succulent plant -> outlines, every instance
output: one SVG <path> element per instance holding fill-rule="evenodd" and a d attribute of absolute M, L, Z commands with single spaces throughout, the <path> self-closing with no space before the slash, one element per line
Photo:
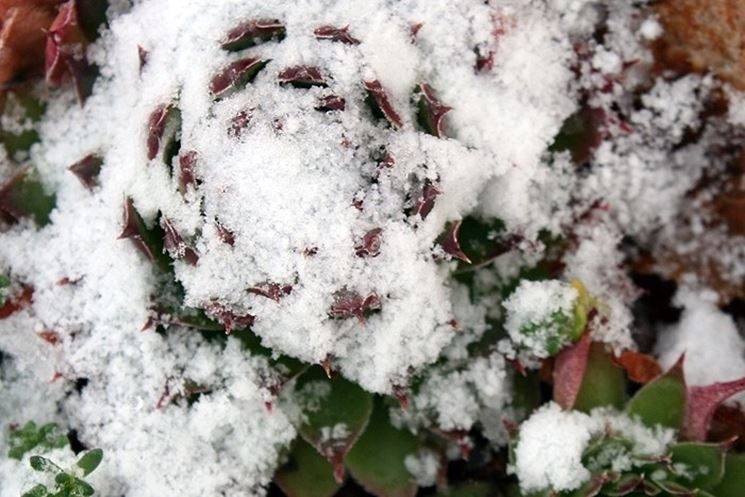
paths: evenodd
<path fill-rule="evenodd" d="M 31 466 L 35 471 L 52 475 L 54 479 L 54 486 L 51 490 L 45 484 L 39 484 L 24 493 L 21 497 L 88 497 L 94 495 L 95 491 L 93 487 L 83 479 L 95 470 L 103 460 L 103 453 L 101 449 L 92 449 L 82 454 L 71 470 L 65 470 L 46 457 L 36 455 L 31 457 L 29 461 Z"/>

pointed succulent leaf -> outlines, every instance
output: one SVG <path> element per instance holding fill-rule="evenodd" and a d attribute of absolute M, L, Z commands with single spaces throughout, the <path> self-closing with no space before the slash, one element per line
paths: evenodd
<path fill-rule="evenodd" d="M 340 28 L 334 26 L 326 25 L 318 27 L 314 31 L 315 37 L 320 40 L 329 40 L 352 45 L 356 45 L 360 43 L 360 41 L 352 36 L 349 32 L 349 26 L 345 26 Z"/>
<path fill-rule="evenodd" d="M 656 484 L 663 492 L 664 490 L 666 496 L 677 497 L 677 496 L 686 497 L 694 497 L 698 495 L 698 492 L 686 486 L 676 482 L 667 480 L 663 481 L 656 482 Z M 649 495 L 658 495 L 656 494 L 648 494 Z"/>
<path fill-rule="evenodd" d="M 101 448 L 96 448 L 86 452 L 76 463 L 78 467 L 82 469 L 84 477 L 94 471 L 100 464 L 103 458 L 103 452 Z"/>
<path fill-rule="evenodd" d="M 413 202 L 413 206 L 409 215 L 419 215 L 423 221 L 434 207 L 436 198 L 442 193 L 437 184 L 428 178 L 426 178 L 413 188 L 412 198 Z"/>
<path fill-rule="evenodd" d="M 172 103 L 159 105 L 150 115 L 148 120 L 147 141 L 147 159 L 152 160 L 162 152 L 163 160 L 169 167 L 173 157 L 177 154 L 177 150 L 174 150 L 174 145 L 179 139 L 181 124 L 180 110 Z"/>
<path fill-rule="evenodd" d="M 420 83 L 417 87 L 416 93 L 419 95 L 418 104 L 418 122 L 423 129 L 430 134 L 439 138 L 444 137 L 444 117 L 452 108 L 441 103 L 430 86 L 425 83 Z"/>
<path fill-rule="evenodd" d="M 471 265 L 471 261 L 461 248 L 459 240 L 459 232 L 463 221 L 457 221 L 452 223 L 451 223 L 446 227 L 445 231 L 437 240 L 438 245 L 449 255 L 466 263 Z"/>
<path fill-rule="evenodd" d="M 587 366 L 591 342 L 590 334 L 585 334 L 578 342 L 565 348 L 556 356 L 554 365 L 553 376 L 553 399 L 561 406 L 565 409 L 571 409 L 574 405 L 582 385 Z"/>
<path fill-rule="evenodd" d="M 80 181 L 87 190 L 92 190 L 97 184 L 101 167 L 103 164 L 103 159 L 95 154 L 90 154 L 85 157 L 68 168 Z"/>
<path fill-rule="evenodd" d="M 721 481 L 725 470 L 725 462 L 726 444 L 713 444 L 690 442 L 684 442 L 673 445 L 669 450 L 674 464 L 685 464 L 685 469 L 680 477 L 675 480 L 691 488 L 712 488 Z"/>
<path fill-rule="evenodd" d="M 309 369 L 298 378 L 295 392 L 300 401 L 304 416 L 304 421 L 298 428 L 299 434 L 334 466 L 334 475 L 339 482 L 343 474 L 343 462 L 345 457 L 355 444 L 369 422 L 373 404 L 373 397 L 355 384 L 339 376 L 329 379 L 321 368 L 315 367 Z"/>
<path fill-rule="evenodd" d="M 210 84 L 210 90 L 215 99 L 223 98 L 235 91 L 242 89 L 255 78 L 258 73 L 265 67 L 269 60 L 262 59 L 255 57 L 246 57 L 230 64 L 221 70 L 212 80 Z"/>
<path fill-rule="evenodd" d="M 124 208 L 123 225 L 122 231 L 118 238 L 121 239 L 129 239 L 135 246 L 139 250 L 149 259 L 157 265 L 161 270 L 166 271 L 170 270 L 170 262 L 163 252 L 163 246 L 162 241 L 164 237 L 159 226 L 155 226 L 151 229 L 148 228 L 137 210 L 131 197 L 127 197 Z"/>
<path fill-rule="evenodd" d="M 640 475 L 631 473 L 623 475 L 607 489 L 603 492 L 609 497 L 622 497 L 627 496 L 640 487 L 644 478 Z"/>
<path fill-rule="evenodd" d="M 377 294 L 371 293 L 364 297 L 357 292 L 349 289 L 345 288 L 335 292 L 333 303 L 329 311 L 329 316 L 338 319 L 344 319 L 352 317 L 356 317 L 360 322 L 364 322 L 365 317 L 369 314 L 381 309 L 381 301 Z"/>
<path fill-rule="evenodd" d="M 626 398 L 625 392 L 626 386 L 623 370 L 617 367 L 612 359 L 612 354 L 607 351 L 604 344 L 596 342 L 590 345 L 587 364 L 580 389 L 577 394 L 573 407 L 577 410 L 588 413 L 595 407 L 609 406 L 619 409 L 623 408 Z"/>
<path fill-rule="evenodd" d="M 685 414 L 684 429 L 685 436 L 690 440 L 701 441 L 705 440 L 712 417 L 717 407 L 729 398 L 745 389 L 745 377 L 737 380 L 704 386 L 696 386 L 689 388 Z"/>
<path fill-rule="evenodd" d="M 626 411 L 633 416 L 638 416 L 645 425 L 652 427 L 658 424 L 670 428 L 678 430 L 682 427 L 686 409 L 686 386 L 682 367 L 683 361 L 682 357 L 669 371 L 642 387 L 627 404 Z"/>
<path fill-rule="evenodd" d="M 344 111 L 346 107 L 346 100 L 342 97 L 335 95 L 330 95 L 323 97 L 319 100 L 318 104 L 315 108 L 315 110 L 325 112 L 340 111 Z"/>
<path fill-rule="evenodd" d="M 74 493 L 71 493 L 71 497 L 73 496 L 77 497 L 79 495 L 82 497 L 87 497 L 91 496 L 95 494 L 95 490 L 91 485 L 84 481 L 78 478 L 74 478 L 73 485 L 75 489 Z"/>
<path fill-rule="evenodd" d="M 234 330 L 239 330 L 246 329 L 253 325 L 256 317 L 250 314 L 237 314 L 229 307 L 219 303 L 213 303 L 208 305 L 204 309 L 208 316 L 210 316 L 215 319 L 224 326 L 226 333 L 229 334 Z"/>
<path fill-rule="evenodd" d="M 218 236 L 222 242 L 227 244 L 232 247 L 235 243 L 235 237 L 234 233 L 218 221 L 215 221 L 215 228 Z"/>
<path fill-rule="evenodd" d="M 332 497 L 342 485 L 333 477 L 333 466 L 310 445 L 301 438 L 297 438 L 291 447 L 287 462 L 278 469 L 274 476 L 274 480 L 287 497 Z"/>
<path fill-rule="evenodd" d="M 730 453 L 726 455 L 725 462 L 724 473 L 723 477 L 715 487 L 710 489 L 712 494 L 718 497 L 741 497 L 745 488 L 745 454 Z"/>
<path fill-rule="evenodd" d="M 281 71 L 278 76 L 278 80 L 280 84 L 289 84 L 298 88 L 309 88 L 315 86 L 326 87 L 327 85 L 323 76 L 318 68 L 310 66 L 300 65 L 287 68 Z"/>
<path fill-rule="evenodd" d="M 404 463 L 406 457 L 417 452 L 420 446 L 416 437 L 406 430 L 400 430 L 392 426 L 389 418 L 388 407 L 381 398 L 377 398 L 369 424 L 365 432 L 347 456 L 346 461 L 348 469 L 354 478 L 368 491 L 379 497 L 413 497 L 417 491 L 417 486 Z"/>
<path fill-rule="evenodd" d="M 170 220 L 165 216 L 161 218 L 161 226 L 164 232 L 163 245 L 173 259 L 182 259 L 188 264 L 194 266 L 198 263 L 199 257 L 192 247 L 187 246 L 182 237 L 177 231 Z"/>
<path fill-rule="evenodd" d="M 274 40 L 281 41 L 286 35 L 286 28 L 278 19 L 254 19 L 242 23 L 230 30 L 221 45 L 224 50 L 231 51 L 239 51 L 269 41 Z"/>
<path fill-rule="evenodd" d="M 87 40 L 79 25 L 78 14 L 75 4 L 75 0 L 67 0 L 60 8 L 57 16 L 47 32 L 47 37 L 45 57 L 47 83 L 52 86 L 60 86 L 65 75 L 71 70 L 68 64 L 85 59 L 85 47 Z"/>
<path fill-rule="evenodd" d="M 378 80 L 371 80 L 363 83 L 368 95 L 367 102 L 376 117 L 385 118 L 394 128 L 399 128 L 403 125 L 399 114 L 395 111 L 388 98 L 387 94 Z"/>
<path fill-rule="evenodd" d="M 365 233 L 365 234 L 355 247 L 355 252 L 358 257 L 377 257 L 380 253 L 380 249 L 382 233 L 382 228 L 375 228 Z"/>
<path fill-rule="evenodd" d="M 182 194 L 185 194 L 191 188 L 196 188 L 196 179 L 194 170 L 198 157 L 197 151 L 190 151 L 182 152 L 179 156 L 179 189 Z"/>
<path fill-rule="evenodd" d="M 30 217 L 40 226 L 46 225 L 49 221 L 49 215 L 55 206 L 56 198 L 54 194 L 47 194 L 34 169 L 26 167 L 21 169 L 8 179 L 4 184 L 0 185 L 0 213 L 4 213 L 17 221 L 24 217 Z"/>

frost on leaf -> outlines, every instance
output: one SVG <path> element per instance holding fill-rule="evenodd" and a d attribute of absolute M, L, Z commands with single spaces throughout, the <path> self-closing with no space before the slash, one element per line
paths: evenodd
<path fill-rule="evenodd" d="M 411 195 L 411 200 L 412 206 L 408 215 L 414 216 L 419 215 L 423 221 L 434 207 L 436 198 L 443 193 L 440 189 L 437 183 L 427 178 L 423 180 L 415 180 Z"/>
<path fill-rule="evenodd" d="M 357 292 L 345 288 L 334 293 L 334 301 L 329 311 L 329 315 L 333 318 L 343 319 L 352 317 L 356 317 L 362 323 L 366 316 L 371 313 L 381 309 L 381 301 L 377 294 L 373 293 L 363 297 Z"/>
<path fill-rule="evenodd" d="M 222 48 L 228 51 L 238 51 L 269 41 L 274 40 L 278 41 L 284 39 L 286 32 L 285 26 L 277 19 L 259 19 L 257 20 L 250 20 L 243 23 L 230 30 L 221 45 Z"/>
<path fill-rule="evenodd" d="M 258 73 L 264 68 L 269 61 L 254 57 L 248 57 L 236 61 L 223 68 L 218 74 L 213 77 L 210 83 L 210 90 L 215 99 L 223 98 L 235 91 L 242 89 L 255 78 Z"/>
<path fill-rule="evenodd" d="M 426 132 L 439 138 L 444 138 L 444 117 L 452 108 L 441 103 L 430 86 L 425 83 L 420 83 L 417 88 L 417 93 L 419 94 L 418 107 L 418 122 Z"/>
<path fill-rule="evenodd" d="M 198 158 L 197 152 L 192 150 L 184 152 L 179 155 L 179 188 L 182 194 L 184 194 L 190 189 L 196 188 L 195 166 Z"/>
<path fill-rule="evenodd" d="M 41 183 L 35 170 L 29 167 L 20 169 L 4 183 L 0 185 L 0 214 L 4 214 L 16 222 L 25 217 L 30 217 L 40 226 L 46 225 L 49 221 L 49 217 L 56 204 L 56 199 L 55 195 L 47 193 Z"/>
<path fill-rule="evenodd" d="M 459 240 L 459 234 L 462 223 L 462 221 L 456 221 L 448 225 L 445 231 L 437 240 L 438 245 L 449 255 L 466 263 L 471 265 L 471 261 L 461 248 Z"/>
<path fill-rule="evenodd" d="M 290 295 L 292 291 L 292 286 L 269 282 L 261 282 L 252 287 L 248 288 L 247 292 L 261 296 L 272 300 L 278 302 L 285 296 Z"/>
<path fill-rule="evenodd" d="M 299 65 L 287 68 L 281 71 L 278 76 L 278 80 L 280 84 L 289 84 L 298 88 L 309 88 L 315 86 L 324 87 L 328 86 L 323 76 L 318 68 L 310 66 Z"/>
<path fill-rule="evenodd" d="M 187 264 L 196 265 L 199 259 L 197 253 L 190 247 L 186 245 L 182 237 L 177 231 L 170 220 L 165 217 L 161 217 L 161 226 L 164 231 L 164 237 L 163 242 L 165 248 L 174 259 L 183 259 Z"/>
<path fill-rule="evenodd" d="M 375 228 L 365 233 L 355 248 L 355 252 L 358 257 L 375 257 L 380 254 L 381 237 L 383 232 L 382 228 Z"/>
<path fill-rule="evenodd" d="M 255 316 L 248 314 L 237 314 L 228 306 L 218 303 L 212 303 L 205 306 L 205 310 L 207 314 L 215 319 L 224 326 L 226 333 L 230 334 L 233 330 L 237 330 L 249 328 L 255 321 Z"/>
<path fill-rule="evenodd" d="M 320 99 L 315 109 L 316 110 L 324 112 L 340 111 L 344 111 L 346 107 L 346 100 L 342 97 L 334 95 L 328 95 Z"/>
<path fill-rule="evenodd" d="M 403 125 L 399 114 L 395 111 L 388 98 L 387 94 L 378 80 L 364 81 L 364 86 L 368 94 L 367 101 L 376 117 L 384 118 L 392 125 L 396 128 L 400 128 Z"/>

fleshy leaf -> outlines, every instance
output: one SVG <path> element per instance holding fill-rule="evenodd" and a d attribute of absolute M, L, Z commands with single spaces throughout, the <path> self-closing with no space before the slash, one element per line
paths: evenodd
<path fill-rule="evenodd" d="M 328 25 L 318 27 L 314 30 L 314 34 L 317 39 L 334 41 L 352 45 L 356 45 L 360 43 L 360 41 L 352 36 L 349 32 L 349 26 L 345 26 L 341 28 Z"/>
<path fill-rule="evenodd" d="M 363 322 L 365 317 L 370 313 L 381 309 L 381 304 L 380 299 L 377 294 L 372 293 L 364 297 L 357 292 L 344 288 L 334 293 L 334 301 L 329 311 L 329 315 L 333 318 L 344 319 L 352 317 L 357 317 L 360 322 Z"/>
<path fill-rule="evenodd" d="M 581 386 L 576 396 L 573 408 L 580 411 L 589 413 L 594 407 L 609 406 L 622 409 L 626 399 L 625 391 L 626 385 L 623 370 L 617 367 L 612 359 L 612 354 L 606 351 L 604 343 L 594 342 L 590 346 L 587 363 Z"/>
<path fill-rule="evenodd" d="M 301 438 L 297 438 L 292 445 L 287 462 L 278 469 L 274 476 L 274 480 L 284 493 L 289 497 L 332 497 L 342 485 L 333 478 L 333 466 L 310 445 Z"/>
<path fill-rule="evenodd" d="M 553 378 L 553 399 L 561 406 L 565 409 L 570 409 L 574 406 L 576 399 L 581 387 L 587 366 L 591 340 L 589 334 L 585 334 L 578 342 L 565 348 L 556 356 L 554 365 Z"/>
<path fill-rule="evenodd" d="M 678 482 L 692 488 L 710 488 L 718 484 L 724 475 L 725 463 L 726 444 L 710 444 L 690 442 L 684 442 L 672 446 L 669 450 L 674 464 L 682 463 L 686 465 L 684 475 L 678 478 Z"/>
<path fill-rule="evenodd" d="M 37 484 L 29 490 L 22 495 L 22 497 L 47 497 L 50 495 L 46 487 L 41 484 Z"/>
<path fill-rule="evenodd" d="M 134 203 L 131 197 L 127 197 L 124 208 L 123 225 L 122 231 L 118 238 L 121 239 L 129 239 L 135 246 L 139 250 L 162 270 L 167 271 L 170 269 L 170 262 L 163 252 L 163 246 L 162 244 L 163 236 L 159 227 L 148 229 L 144 221 L 134 206 Z"/>
<path fill-rule="evenodd" d="M 281 41 L 286 35 L 286 28 L 278 19 L 258 19 L 247 21 L 230 30 L 221 45 L 224 50 L 231 51 L 238 51 L 272 40 Z"/>
<path fill-rule="evenodd" d="M 378 80 L 373 80 L 363 82 L 365 88 L 368 93 L 367 101 L 376 117 L 380 117 L 384 118 L 392 125 L 396 128 L 400 128 L 402 124 L 401 118 L 393 108 L 384 89 Z"/>
<path fill-rule="evenodd" d="M 178 141 L 181 127 L 181 119 L 180 112 L 174 104 L 162 104 L 153 111 L 148 119 L 147 142 L 147 159 L 152 161 L 162 150 L 163 160 L 169 167 L 173 157 L 177 151 L 173 150 L 174 143 Z"/>
<path fill-rule="evenodd" d="M 344 111 L 346 107 L 346 100 L 342 97 L 334 95 L 327 95 L 329 96 L 322 97 L 319 102 L 315 109 L 316 110 L 324 112 L 340 111 Z"/>
<path fill-rule="evenodd" d="M 739 454 L 731 453 L 726 455 L 724 474 L 722 479 L 715 487 L 711 489 L 711 493 L 718 497 L 742 497 L 745 486 L 745 454 Z"/>
<path fill-rule="evenodd" d="M 85 157 L 68 168 L 80 181 L 87 190 L 92 190 L 97 184 L 97 180 L 103 162 L 102 158 L 94 154 L 90 154 Z"/>
<path fill-rule="evenodd" d="M 347 456 L 346 461 L 348 469 L 354 478 L 364 486 L 367 491 L 372 493 L 379 497 L 413 497 L 417 491 L 417 486 L 404 463 L 406 457 L 417 452 L 419 448 L 418 439 L 407 430 L 400 430 L 392 426 L 388 413 L 388 408 L 381 398 L 377 398 L 367 429 Z"/>
<path fill-rule="evenodd" d="M 197 151 L 185 151 L 179 155 L 179 189 L 183 195 L 191 188 L 196 188 L 196 179 L 194 170 L 198 157 Z"/>
<path fill-rule="evenodd" d="M 249 57 L 235 61 L 224 68 L 212 79 L 210 85 L 210 90 L 215 99 L 223 98 L 233 92 L 243 88 L 256 77 L 256 76 L 266 65 L 270 61 L 254 57 Z"/>
<path fill-rule="evenodd" d="M 745 377 L 737 380 L 704 386 L 698 386 L 690 387 L 688 391 L 688 400 L 686 406 L 684 426 L 684 434 L 689 440 L 701 441 L 705 440 L 712 417 L 717 407 L 729 398 L 745 389 Z"/>
<path fill-rule="evenodd" d="M 38 455 L 30 456 L 29 462 L 31 466 L 35 471 L 52 473 L 53 474 L 63 473 L 62 469 L 49 459 Z"/>
<path fill-rule="evenodd" d="M 192 247 L 187 246 L 180 234 L 177 231 L 170 220 L 166 217 L 161 217 L 161 226 L 164 231 L 163 245 L 173 259 L 182 259 L 188 264 L 193 266 L 197 264 L 199 257 Z"/>
<path fill-rule="evenodd" d="M 30 217 L 40 226 L 46 225 L 49 221 L 49 215 L 55 206 L 56 200 L 55 195 L 46 193 L 35 171 L 29 167 L 24 167 L 17 172 L 0 187 L 0 214 L 4 213 L 17 221 L 24 217 Z"/>
<path fill-rule="evenodd" d="M 304 416 L 303 424 L 297 428 L 301 436 L 333 465 L 335 479 L 341 482 L 343 475 L 343 462 L 346 455 L 355 444 L 368 423 L 373 406 L 373 397 L 353 383 L 339 376 L 329 379 L 321 368 L 315 367 L 306 371 L 297 381 L 296 394 L 300 400 Z"/>
<path fill-rule="evenodd" d="M 298 88 L 309 88 L 315 86 L 326 87 L 327 85 L 323 76 L 318 68 L 310 66 L 299 65 L 287 68 L 281 71 L 278 76 L 278 80 L 280 84 L 289 84 Z"/>
<path fill-rule="evenodd" d="M 677 430 L 681 429 L 685 415 L 687 392 L 682 366 L 683 358 L 681 358 L 669 371 L 642 387 L 627 404 L 626 411 L 633 416 L 638 416 L 645 425 L 652 427 L 657 424 Z"/>
<path fill-rule="evenodd" d="M 447 226 L 445 231 L 437 240 L 437 242 L 444 251 L 451 256 L 468 264 L 472 264 L 469 258 L 463 251 L 460 245 L 459 238 L 459 232 L 461 227 L 462 221 L 458 221 L 451 223 Z"/>
<path fill-rule="evenodd" d="M 375 257 L 379 255 L 381 242 L 382 228 L 374 228 L 366 233 L 359 242 L 355 248 L 355 252 L 358 257 Z"/>
<path fill-rule="evenodd" d="M 441 103 L 430 86 L 425 83 L 420 83 L 417 88 L 417 93 L 419 93 L 418 108 L 418 121 L 421 127 L 430 134 L 440 138 L 444 137 L 444 118 L 446 113 L 453 109 L 452 107 L 446 106 Z"/>
<path fill-rule="evenodd" d="M 418 186 L 413 189 L 412 200 L 413 198 L 413 207 L 410 215 L 419 215 L 423 221 L 434 207 L 436 198 L 443 193 L 434 182 L 428 178 L 425 178 Z"/>
<path fill-rule="evenodd" d="M 625 350 L 619 357 L 615 358 L 616 362 L 625 370 L 630 380 L 638 383 L 645 384 L 662 373 L 661 368 L 655 359 L 650 355 L 631 350 Z"/>
<path fill-rule="evenodd" d="M 81 468 L 83 472 L 84 477 L 92 472 L 98 467 L 102 460 L 103 456 L 103 452 L 101 448 L 96 448 L 86 452 L 77 462 L 77 466 Z"/>

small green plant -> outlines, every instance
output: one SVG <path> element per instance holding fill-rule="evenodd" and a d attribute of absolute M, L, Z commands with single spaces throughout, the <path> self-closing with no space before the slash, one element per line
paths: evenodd
<path fill-rule="evenodd" d="M 11 429 L 9 439 L 10 448 L 8 452 L 8 457 L 21 460 L 25 454 L 35 449 L 46 449 L 46 450 L 65 447 L 68 443 L 68 439 L 65 433 L 63 433 L 55 423 L 48 423 L 38 427 L 34 421 L 28 421 L 21 429 Z"/>
<path fill-rule="evenodd" d="M 86 452 L 81 456 L 72 469 L 66 471 L 49 459 L 42 456 L 35 455 L 30 458 L 31 467 L 36 471 L 54 475 L 54 486 L 52 490 L 43 484 L 38 484 L 21 496 L 24 497 L 85 497 L 94 495 L 95 491 L 92 486 L 82 479 L 94 471 L 99 465 L 103 457 L 103 452 L 99 447 Z"/>

